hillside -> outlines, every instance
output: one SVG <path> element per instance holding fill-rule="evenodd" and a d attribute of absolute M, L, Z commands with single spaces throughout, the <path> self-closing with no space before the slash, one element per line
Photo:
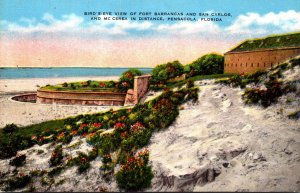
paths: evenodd
<path fill-rule="evenodd" d="M 19 164 L 22 160 L 20 155 L 26 155 L 26 162 L 18 166 L 12 166 L 16 157 L 0 160 L 0 190 L 29 191 L 115 191 L 125 190 L 119 186 L 116 174 L 128 166 L 121 161 L 129 155 L 127 162 L 131 163 L 137 160 L 137 168 L 144 166 L 145 161 L 139 162 L 149 157 L 149 164 L 152 168 L 153 176 L 150 186 L 141 191 L 300 191 L 300 151 L 300 123 L 297 119 L 300 105 L 300 58 L 296 58 L 265 72 L 260 72 L 253 75 L 237 76 L 220 80 L 203 80 L 195 82 L 195 87 L 184 88 L 174 88 L 173 92 L 149 92 L 145 99 L 145 104 L 129 109 L 113 110 L 98 114 L 73 117 L 65 121 L 65 126 L 56 131 L 46 131 L 40 136 L 33 136 L 32 139 L 38 141 L 33 146 L 18 152 L 19 157 L 14 165 Z M 270 96 L 274 96 L 273 100 L 269 100 Z M 145 151 L 144 146 L 150 151 Z"/>

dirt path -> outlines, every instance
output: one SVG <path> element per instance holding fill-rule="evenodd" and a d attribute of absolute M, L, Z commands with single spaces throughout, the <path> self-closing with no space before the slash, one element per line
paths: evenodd
<path fill-rule="evenodd" d="M 188 104 L 184 106 L 175 124 L 166 130 L 154 134 L 149 147 L 151 154 L 152 165 L 156 173 L 152 183 L 152 191 L 178 191 L 182 190 L 193 191 L 300 191 L 300 185 L 300 161 L 300 123 L 287 119 L 279 105 L 264 109 L 256 107 L 245 107 L 242 102 L 240 89 L 234 89 L 213 84 L 209 80 L 206 85 L 200 86 L 199 101 L 196 105 Z"/>

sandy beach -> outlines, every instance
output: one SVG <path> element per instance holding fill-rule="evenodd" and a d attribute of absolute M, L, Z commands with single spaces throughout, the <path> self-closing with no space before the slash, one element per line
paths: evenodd
<path fill-rule="evenodd" d="M 92 113 L 110 109 L 116 109 L 120 107 L 104 106 L 86 106 L 72 105 L 42 104 L 19 102 L 11 100 L 11 97 L 17 95 L 15 94 L 36 92 L 39 87 L 49 84 L 56 84 L 66 82 L 80 81 L 93 80 L 118 80 L 118 76 L 104 76 L 100 77 L 78 77 L 56 78 L 39 78 L 17 79 L 0 79 L 0 128 L 7 124 L 14 123 L 20 126 L 28 125 L 38 123 L 49 120 L 63 118 L 79 114 Z"/>

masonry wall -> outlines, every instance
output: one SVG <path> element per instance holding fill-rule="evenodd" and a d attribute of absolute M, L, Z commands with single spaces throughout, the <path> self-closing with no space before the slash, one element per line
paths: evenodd
<path fill-rule="evenodd" d="M 137 104 L 142 97 L 147 93 L 149 86 L 149 80 L 151 76 L 152 75 L 141 75 L 143 76 L 138 76 L 134 77 L 134 89 L 129 89 L 127 92 L 126 98 L 125 101 L 125 105 L 130 105 Z"/>
<path fill-rule="evenodd" d="M 128 105 L 133 105 L 137 104 L 142 97 L 147 93 L 149 85 L 149 80 L 152 75 L 144 75 L 140 76 L 136 76 L 134 79 L 134 89 L 129 89 L 127 93 L 109 92 L 83 92 L 61 91 L 55 91 L 38 89 L 36 99 L 37 103 L 51 104 L 53 103 L 71 105 L 89 105 L 112 106 L 119 106 Z"/>
<path fill-rule="evenodd" d="M 50 104 L 55 103 L 59 104 L 74 105 L 92 105 L 109 106 L 113 105 L 114 106 L 120 106 L 124 105 L 126 93 L 104 92 L 79 92 L 61 91 L 39 90 L 38 89 L 37 96 L 37 103 L 41 103 Z"/>
<path fill-rule="evenodd" d="M 152 75 L 141 75 L 143 76 L 138 76 L 134 78 L 134 94 L 136 97 L 138 101 L 140 99 L 147 93 L 149 85 L 149 80 L 151 76 Z"/>
<path fill-rule="evenodd" d="M 237 73 L 242 74 L 240 73 L 248 74 L 256 72 L 257 70 L 261 70 L 269 68 L 273 66 L 281 63 L 288 59 L 292 58 L 300 54 L 300 47 L 296 48 L 274 49 L 255 51 L 232 52 L 225 53 L 224 72 L 227 73 Z"/>
<path fill-rule="evenodd" d="M 34 93 L 30 94 L 32 93 L 28 94 L 25 94 L 19 95 L 12 97 L 13 100 L 23 102 L 30 102 L 35 103 L 36 101 L 36 94 Z"/>

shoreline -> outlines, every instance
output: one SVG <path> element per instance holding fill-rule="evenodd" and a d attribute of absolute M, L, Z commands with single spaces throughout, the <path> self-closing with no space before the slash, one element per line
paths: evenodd
<path fill-rule="evenodd" d="M 36 92 L 38 88 L 47 84 L 56 84 L 66 82 L 80 81 L 95 80 L 105 81 L 106 80 L 117 80 L 120 78 L 117 76 L 99 76 L 95 77 L 90 76 L 88 77 L 78 77 L 56 78 L 33 78 L 11 79 L 0 79 L 0 128 L 4 127 L 7 124 L 14 123 L 20 126 L 24 126 L 38 123 L 46 121 L 74 116 L 80 114 L 95 113 L 112 109 L 116 109 L 124 107 L 122 106 L 90 106 L 68 105 L 44 104 L 30 103 L 14 101 L 10 98 L 17 94 L 27 93 L 31 93 Z"/>

